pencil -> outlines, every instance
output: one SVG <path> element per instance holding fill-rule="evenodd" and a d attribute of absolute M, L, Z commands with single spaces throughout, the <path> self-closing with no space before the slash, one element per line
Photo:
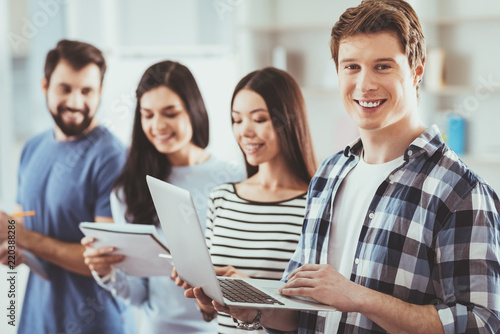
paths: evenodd
<path fill-rule="evenodd" d="M 36 212 L 34 211 L 27 211 L 23 212 L 17 212 L 10 215 L 10 217 L 15 218 L 22 217 L 35 216 L 36 214 Z"/>

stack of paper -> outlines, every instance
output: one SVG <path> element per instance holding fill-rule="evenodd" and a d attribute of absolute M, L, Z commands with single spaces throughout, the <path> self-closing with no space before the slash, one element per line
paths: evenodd
<path fill-rule="evenodd" d="M 155 226 L 151 225 L 125 224 L 82 222 L 79 226 L 83 233 L 87 236 L 93 237 L 95 240 L 93 244 L 94 248 L 107 247 L 113 247 L 116 249 L 113 254 L 120 254 L 125 255 L 125 260 L 114 265 L 114 266 L 129 275 L 142 277 L 170 275 L 172 271 L 172 262 L 168 248 L 158 237 Z M 164 254 L 168 256 L 160 258 L 158 254 Z"/>

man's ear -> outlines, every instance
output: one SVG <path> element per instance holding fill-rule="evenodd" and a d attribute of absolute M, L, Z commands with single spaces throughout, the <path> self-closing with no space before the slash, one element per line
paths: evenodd
<path fill-rule="evenodd" d="M 425 63 L 422 63 L 417 66 L 416 67 L 414 71 L 414 80 L 413 85 L 416 87 L 422 80 L 422 79 L 424 72 Z"/>
<path fill-rule="evenodd" d="M 48 84 L 47 80 L 44 76 L 41 80 L 42 89 L 45 96 L 47 96 Z"/>

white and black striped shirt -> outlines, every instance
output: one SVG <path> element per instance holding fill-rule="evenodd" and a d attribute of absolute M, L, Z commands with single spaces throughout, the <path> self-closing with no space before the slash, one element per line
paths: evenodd
<path fill-rule="evenodd" d="M 208 207 L 206 237 L 214 266 L 222 266 L 231 265 L 244 274 L 254 278 L 281 279 L 284 271 L 297 246 L 301 232 L 305 211 L 306 193 L 287 200 L 276 202 L 259 202 L 247 200 L 239 197 L 232 183 L 220 185 L 211 192 Z M 219 319 L 219 333 L 237 333 L 232 319 L 224 314 L 220 314 Z"/>

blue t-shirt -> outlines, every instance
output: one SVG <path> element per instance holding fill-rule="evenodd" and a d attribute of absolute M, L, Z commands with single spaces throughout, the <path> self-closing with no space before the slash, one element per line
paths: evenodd
<path fill-rule="evenodd" d="M 125 151 L 119 140 L 103 127 L 97 127 L 87 134 L 73 141 L 59 142 L 55 140 L 53 131 L 47 131 L 29 140 L 22 153 L 19 170 L 19 183 L 17 201 L 23 209 L 36 211 L 36 216 L 24 219 L 26 228 L 65 242 L 79 243 L 83 235 L 77 225 L 83 221 L 94 221 L 95 216 L 111 216 L 109 197 L 113 185 L 123 166 Z M 125 333 L 124 320 L 122 316 L 125 309 L 124 305 L 113 298 L 110 293 L 98 286 L 93 278 L 73 273 L 49 262 L 41 261 L 49 277 L 47 281 L 31 272 L 28 281 L 19 326 L 19 333 Z"/>

